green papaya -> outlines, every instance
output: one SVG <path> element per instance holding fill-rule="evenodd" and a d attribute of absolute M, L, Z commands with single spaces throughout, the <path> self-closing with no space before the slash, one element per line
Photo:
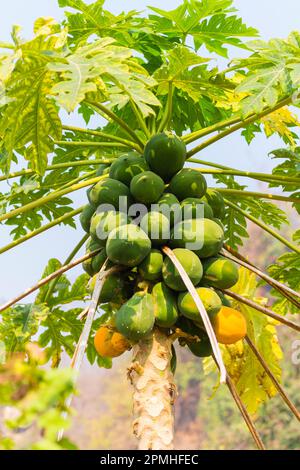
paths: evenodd
<path fill-rule="evenodd" d="M 149 204 L 157 202 L 161 196 L 164 190 L 164 182 L 161 177 L 150 171 L 146 171 L 133 177 L 130 184 L 130 189 L 131 193 L 136 200 L 144 204 Z"/>
<path fill-rule="evenodd" d="M 182 140 L 180 140 L 175 134 L 165 132 L 156 135 L 151 138 L 146 145 L 144 153 L 145 159 L 148 164 L 150 169 L 162 177 L 164 181 L 168 182 L 177 172 L 183 168 L 186 157 L 186 147 Z"/>
<path fill-rule="evenodd" d="M 238 281 L 239 276 L 239 272 L 237 266 L 231 261 L 223 257 L 213 257 L 205 260 L 203 265 L 204 271 L 202 282 L 213 287 L 221 289 L 227 289 L 235 285 Z"/>
<path fill-rule="evenodd" d="M 208 188 L 205 195 L 202 198 L 202 200 L 208 203 L 211 207 L 213 211 L 215 217 L 219 219 L 223 219 L 225 214 L 225 205 L 224 200 L 222 196 L 217 190 L 210 188 Z"/>
<path fill-rule="evenodd" d="M 101 245 L 105 246 L 108 237 L 110 232 L 114 229 L 120 226 L 130 224 L 130 219 L 125 213 L 112 210 L 105 212 L 96 212 L 93 216 L 91 220 L 90 233 L 92 238 L 98 241 Z"/>
<path fill-rule="evenodd" d="M 230 307 L 231 309 L 232 305 L 232 304 L 228 297 L 224 295 L 221 291 L 218 290 L 216 291 L 221 300 L 223 306 Z"/>
<path fill-rule="evenodd" d="M 112 231 L 107 239 L 106 248 L 108 258 L 114 263 L 132 267 L 139 265 L 149 253 L 151 249 L 151 241 L 144 231 L 139 227 L 133 224 L 127 224 L 129 225 L 124 225 L 117 228 Z"/>
<path fill-rule="evenodd" d="M 201 258 L 211 257 L 217 254 L 223 245 L 224 237 L 224 233 L 220 226 L 210 219 L 193 219 L 180 222 L 176 224 L 171 232 L 171 239 L 170 246 L 178 248 L 187 248 L 193 251 Z"/>
<path fill-rule="evenodd" d="M 91 277 L 99 271 L 95 271 L 95 270 L 93 266 L 93 262 L 94 258 L 89 258 L 82 263 L 82 266 L 85 272 Z M 92 239 L 89 239 L 86 245 L 86 254 L 96 250 L 101 249 L 101 251 L 95 256 L 99 256 L 102 250 L 102 246 L 96 241 Z"/>
<path fill-rule="evenodd" d="M 186 220 L 190 219 L 201 218 L 213 219 L 213 213 L 212 209 L 209 204 L 199 198 L 185 198 L 181 203 L 182 216 L 182 220 Z"/>
<path fill-rule="evenodd" d="M 196 289 L 197 293 L 203 304 L 211 321 L 213 321 L 216 315 L 222 307 L 222 303 L 220 298 L 214 290 L 210 288 L 198 287 Z M 189 292 L 184 292 L 179 294 L 178 299 L 178 306 L 181 314 L 197 323 L 202 323 L 201 316 L 198 309 L 192 296 Z"/>
<path fill-rule="evenodd" d="M 160 279 L 162 275 L 163 257 L 162 253 L 158 250 L 152 249 L 142 262 L 138 267 L 139 272 L 144 279 L 150 281 L 156 281 Z"/>
<path fill-rule="evenodd" d="M 154 309 L 155 321 L 157 325 L 163 328 L 169 328 L 175 324 L 177 320 L 178 316 L 177 301 L 175 294 L 162 282 L 155 284 L 152 290 L 152 294 L 154 305 Z"/>
<path fill-rule="evenodd" d="M 92 260 L 91 264 L 92 268 L 94 274 L 98 273 L 104 264 L 107 258 L 107 254 L 105 248 L 101 248 L 103 249 L 95 256 L 90 260 Z M 109 262 L 107 266 L 107 267 L 111 267 L 113 263 Z"/>
<path fill-rule="evenodd" d="M 161 213 L 152 211 L 144 215 L 141 220 L 140 225 L 141 229 L 146 233 L 151 240 L 153 245 L 156 246 L 162 245 L 168 242 L 170 238 L 170 224 L 168 218 Z"/>
<path fill-rule="evenodd" d="M 89 199 L 91 203 L 97 207 L 101 205 L 109 205 L 113 206 L 110 209 L 115 208 L 115 209 L 123 212 L 127 212 L 127 209 L 132 202 L 132 200 L 129 189 L 127 186 L 119 181 L 109 178 L 97 182 L 98 183 L 91 188 L 89 195 Z M 109 210 L 107 207 L 106 210 Z"/>
<path fill-rule="evenodd" d="M 87 204 L 84 208 L 80 215 L 80 222 L 82 227 L 85 232 L 89 233 L 90 229 L 91 219 L 95 211 L 95 207 L 89 204 Z"/>
<path fill-rule="evenodd" d="M 116 327 L 119 332 L 128 339 L 135 342 L 149 335 L 153 328 L 155 320 L 153 298 L 151 294 L 140 292 L 133 295 L 116 313 L 115 320 Z"/>
<path fill-rule="evenodd" d="M 141 157 L 138 153 L 134 152 L 130 152 L 122 155 L 113 162 L 110 168 L 109 177 L 117 180 L 129 186 L 133 177 L 145 171 L 149 170 L 148 164 L 146 163 L 145 159 Z"/>
<path fill-rule="evenodd" d="M 157 202 L 153 208 L 153 210 L 156 210 L 161 213 L 168 218 L 171 227 L 181 219 L 181 209 L 180 204 L 176 196 L 171 193 L 164 193 Z"/>
<path fill-rule="evenodd" d="M 211 356 L 213 352 L 209 338 L 206 332 L 193 323 L 194 322 L 184 317 L 179 317 L 178 321 L 176 322 L 176 326 L 185 333 L 196 338 L 194 341 L 186 339 L 185 338 L 185 342 L 192 353 L 197 357 L 206 357 Z"/>
<path fill-rule="evenodd" d="M 112 302 L 116 304 L 122 303 L 126 300 L 124 274 L 119 272 L 110 274 L 105 280 L 103 284 L 99 298 L 99 304 L 104 303 Z M 90 293 L 92 294 L 94 290 L 97 277 L 97 273 L 92 279 L 89 288 Z"/>
<path fill-rule="evenodd" d="M 180 201 L 182 201 L 187 198 L 201 198 L 205 194 L 207 187 L 206 181 L 202 174 L 198 171 L 194 169 L 190 168 L 184 168 L 176 174 L 172 179 L 169 186 L 169 191 L 173 193 Z"/>
<path fill-rule="evenodd" d="M 202 265 L 200 260 L 196 254 L 189 250 L 179 248 L 172 251 L 185 270 L 193 284 L 196 285 L 199 283 L 202 277 L 203 271 Z M 164 260 L 162 272 L 164 281 L 168 287 L 176 291 L 185 291 L 186 287 L 179 273 L 170 259 L 168 257 Z"/>

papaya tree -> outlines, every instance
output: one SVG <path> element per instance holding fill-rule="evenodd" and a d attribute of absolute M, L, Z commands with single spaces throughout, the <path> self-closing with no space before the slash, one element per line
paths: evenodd
<path fill-rule="evenodd" d="M 10 43 L 1 43 L 0 80 L 0 113 L 1 225 L 11 229 L 11 243 L 0 247 L 0 255 L 62 224 L 66 228 L 65 247 L 69 228 L 77 230 L 79 243 L 64 255 L 66 260 L 50 259 L 39 282 L 0 307 L 1 368 L 1 401 L 19 410 L 17 423 L 28 423 L 37 415 L 40 428 L 52 428 L 42 447 L 63 445 L 64 418 L 70 409 L 72 392 L 84 357 L 101 367 L 111 368 L 112 359 L 131 349 L 132 359 L 127 372 L 133 388 L 134 417 L 133 428 L 140 449 L 169 449 L 173 448 L 176 354 L 179 347 L 187 347 L 208 370 L 219 369 L 221 387 L 227 386 L 258 448 L 265 449 L 253 419 L 258 407 L 279 392 L 290 412 L 299 420 L 299 413 L 282 388 L 280 362 L 282 354 L 277 336 L 278 327 L 300 330 L 299 324 L 290 318 L 300 307 L 300 231 L 286 237 L 280 229 L 300 212 L 300 157 L 297 113 L 300 77 L 300 34 L 292 31 L 287 39 L 260 40 L 258 30 L 244 24 L 234 8 L 232 0 L 183 0 L 179 7 L 170 11 L 152 7 L 142 13 L 133 10 L 115 15 L 105 9 L 104 0 L 88 4 L 81 0 L 57 0 L 65 15 L 61 24 L 46 16 L 35 20 L 32 39 L 23 40 L 19 27 L 13 27 Z M 282 139 L 282 148 L 272 151 L 273 169 L 269 174 L 234 168 L 220 156 L 219 164 L 205 159 L 205 149 L 235 133 L 250 144 L 259 132 L 267 137 L 276 134 Z M 249 221 L 278 243 L 279 256 L 271 266 L 259 267 L 242 252 Z M 53 393 L 40 409 L 24 407 L 25 396 L 39 385 L 42 397 L 48 382 Z M 68 354 L 73 375 L 61 375 L 61 355 Z M 35 354 L 41 354 L 51 370 L 39 374 Z M 84 271 L 72 284 L 67 272 L 81 264 Z M 269 299 L 258 296 L 257 281 L 271 288 Z M 248 180 L 259 182 L 263 188 L 260 192 L 247 189 Z M 37 297 L 29 304 L 24 299 L 34 292 Z M 27 384 L 22 394 L 14 382 Z M 25 368 L 7 366 L 21 361 Z M 283 211 L 282 201 L 291 207 Z"/>

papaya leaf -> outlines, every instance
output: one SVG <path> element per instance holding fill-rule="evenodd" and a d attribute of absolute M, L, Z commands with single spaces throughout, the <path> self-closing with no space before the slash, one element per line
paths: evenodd
<path fill-rule="evenodd" d="M 232 376 L 242 400 L 251 414 L 256 413 L 261 404 L 267 401 L 278 392 L 247 344 L 243 345 L 243 355 L 241 356 L 239 351 L 239 360 L 242 364 L 237 374 Z M 247 326 L 248 334 L 267 363 L 270 369 L 277 379 L 280 381 L 281 377 L 281 371 L 280 362 L 282 358 L 282 352 L 278 340 L 274 320 L 239 302 L 234 301 L 233 306 L 243 313 L 247 321 Z M 244 268 L 239 269 L 239 282 L 231 289 L 236 293 L 245 297 L 250 298 L 263 305 L 266 303 L 266 299 L 256 297 L 256 288 L 257 286 L 254 274 L 249 272 Z"/>

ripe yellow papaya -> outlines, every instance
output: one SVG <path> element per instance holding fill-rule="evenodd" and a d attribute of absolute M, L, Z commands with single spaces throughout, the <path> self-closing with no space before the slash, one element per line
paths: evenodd
<path fill-rule="evenodd" d="M 247 324 L 245 318 L 242 313 L 230 307 L 223 306 L 215 317 L 213 326 L 218 342 L 222 344 L 232 344 L 242 339 L 246 336 L 247 332 Z"/>
<path fill-rule="evenodd" d="M 119 333 L 115 331 L 109 326 L 101 326 L 96 333 L 94 340 L 94 344 L 97 352 L 100 356 L 109 358 L 118 357 L 130 348 L 130 343 Z"/>

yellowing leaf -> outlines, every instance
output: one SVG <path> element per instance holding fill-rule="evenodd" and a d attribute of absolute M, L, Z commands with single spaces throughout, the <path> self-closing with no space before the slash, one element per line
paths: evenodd
<path fill-rule="evenodd" d="M 287 107 L 279 109 L 278 110 L 266 116 L 261 120 L 264 126 L 264 130 L 267 138 L 276 133 L 289 142 L 292 147 L 295 148 L 296 144 L 293 133 L 291 130 L 291 127 L 299 127 L 300 123 L 296 115 L 290 111 Z"/>

